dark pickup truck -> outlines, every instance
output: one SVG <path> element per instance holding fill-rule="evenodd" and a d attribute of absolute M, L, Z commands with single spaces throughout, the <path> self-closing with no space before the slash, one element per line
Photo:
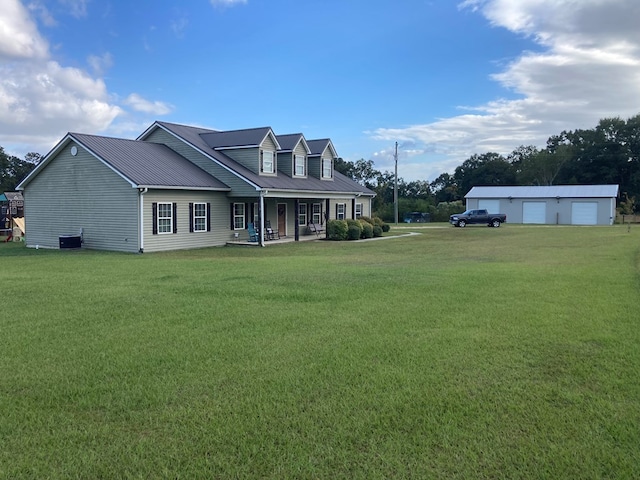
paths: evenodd
<path fill-rule="evenodd" d="M 491 227 L 500 227 L 501 223 L 506 222 L 506 214 L 499 214 L 491 213 L 490 215 L 486 209 L 477 209 L 475 210 L 468 210 L 460 214 L 455 214 L 450 216 L 450 223 L 457 227 L 464 227 L 468 224 L 484 224 Z"/>

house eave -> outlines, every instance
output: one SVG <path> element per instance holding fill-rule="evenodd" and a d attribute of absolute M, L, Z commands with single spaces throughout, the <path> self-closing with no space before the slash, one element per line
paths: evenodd
<path fill-rule="evenodd" d="M 192 186 L 184 186 L 162 185 L 141 185 L 134 185 L 133 188 L 155 190 L 176 190 L 199 191 L 226 192 L 231 191 L 231 188 L 210 187 Z"/>
<path fill-rule="evenodd" d="M 276 190 L 278 189 L 265 188 L 263 191 L 263 197 L 292 198 L 322 198 L 341 199 L 347 197 L 368 197 L 372 198 L 376 195 L 369 194 L 362 192 L 338 192 L 302 190 Z"/>

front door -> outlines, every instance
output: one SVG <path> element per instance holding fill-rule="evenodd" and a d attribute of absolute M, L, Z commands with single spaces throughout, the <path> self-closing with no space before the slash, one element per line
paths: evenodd
<path fill-rule="evenodd" d="M 287 211 L 286 204 L 282 203 L 277 203 L 278 221 L 278 230 L 281 236 L 286 236 L 286 213 Z"/>

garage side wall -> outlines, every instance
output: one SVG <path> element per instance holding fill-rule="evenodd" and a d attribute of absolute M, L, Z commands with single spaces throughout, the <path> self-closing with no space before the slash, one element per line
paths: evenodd
<path fill-rule="evenodd" d="M 71 154 L 72 142 L 51 160 L 25 188 L 24 192 L 25 202 L 26 244 L 31 247 L 59 248 L 59 236 L 64 235 L 77 235 L 82 228 L 84 240 L 83 248 L 133 252 L 138 251 L 137 207 L 137 190 L 79 145 L 76 157 Z"/>

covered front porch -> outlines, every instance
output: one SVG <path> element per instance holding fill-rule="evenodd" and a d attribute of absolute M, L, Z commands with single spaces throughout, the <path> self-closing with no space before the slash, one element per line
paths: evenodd
<path fill-rule="evenodd" d="M 227 245 L 250 246 L 271 246 L 275 245 L 296 242 L 294 241 L 316 241 L 325 239 L 325 235 L 308 234 L 300 235 L 297 240 L 292 236 L 283 236 L 269 240 L 265 240 L 263 244 L 261 245 L 260 241 L 250 241 L 246 232 L 244 236 L 239 235 L 238 238 L 227 242 Z"/>

